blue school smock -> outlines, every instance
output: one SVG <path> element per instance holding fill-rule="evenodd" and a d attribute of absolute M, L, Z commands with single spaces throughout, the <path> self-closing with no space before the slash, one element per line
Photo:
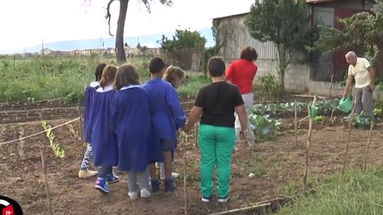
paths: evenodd
<path fill-rule="evenodd" d="M 143 87 L 148 91 L 150 96 L 152 111 L 153 116 L 154 136 L 161 139 L 164 139 L 176 142 L 177 138 L 177 134 L 176 133 L 177 129 L 184 126 L 186 119 L 183 109 L 179 101 L 178 94 L 174 88 L 169 82 L 165 81 L 160 78 L 149 80 Z"/>
<path fill-rule="evenodd" d="M 84 97 L 85 95 L 84 104 L 84 114 L 83 131 L 84 129 L 83 135 L 84 141 L 88 143 L 91 143 L 91 131 L 90 118 L 92 114 L 91 111 L 92 110 L 94 94 L 98 87 L 99 87 L 99 83 L 95 81 L 90 83 L 90 87 L 89 85 L 85 90 Z"/>
<path fill-rule="evenodd" d="M 121 170 L 143 172 L 151 160 L 150 145 L 150 139 L 152 118 L 151 113 L 149 95 L 144 88 L 138 85 L 131 85 L 122 88 L 116 92 L 112 105 L 113 113 L 115 120 L 115 130 L 117 138 L 119 157 L 118 166 Z"/>
<path fill-rule="evenodd" d="M 113 122 L 111 108 L 112 100 L 116 91 L 114 90 L 112 86 L 107 86 L 104 88 L 98 88 L 94 95 L 94 104 L 92 110 L 92 114 L 90 123 L 92 128 L 91 135 L 92 144 L 94 156 L 94 164 L 97 166 L 116 166 L 118 162 L 117 140 L 114 132 L 113 131 Z"/>

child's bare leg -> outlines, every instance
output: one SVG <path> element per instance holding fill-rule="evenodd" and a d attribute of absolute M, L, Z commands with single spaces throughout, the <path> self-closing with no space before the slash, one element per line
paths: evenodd
<path fill-rule="evenodd" d="M 164 151 L 164 161 L 165 175 L 165 179 L 170 179 L 172 174 L 172 153 L 169 149 L 169 151 Z"/>

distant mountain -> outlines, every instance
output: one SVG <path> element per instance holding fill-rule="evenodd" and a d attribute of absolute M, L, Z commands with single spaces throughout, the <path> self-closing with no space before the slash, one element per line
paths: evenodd
<path fill-rule="evenodd" d="M 77 40 L 67 41 L 61 41 L 48 43 L 44 44 L 44 48 L 46 48 L 57 51 L 67 51 L 79 49 L 84 49 L 103 48 L 114 47 L 115 42 L 115 38 L 102 38 L 98 39 Z M 136 47 L 139 41 L 141 46 L 154 47 L 159 47 L 157 41 L 161 39 L 162 35 L 164 35 L 171 38 L 174 34 L 174 32 L 168 32 L 166 33 L 157 34 L 151 35 L 140 36 L 134 37 L 126 37 L 124 41 L 131 47 Z M 26 53 L 30 53 L 39 52 L 42 48 L 41 44 L 35 46 L 27 47 L 19 49 L 1 51 L 0 54 Z M 207 46 L 209 47 L 214 45 L 214 40 L 212 34 L 211 28 L 207 28 L 199 31 L 201 35 L 205 37 L 207 41 L 206 47 Z"/>

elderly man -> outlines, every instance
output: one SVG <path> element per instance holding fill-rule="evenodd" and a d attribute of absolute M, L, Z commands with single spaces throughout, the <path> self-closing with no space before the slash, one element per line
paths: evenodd
<path fill-rule="evenodd" d="M 355 79 L 355 90 L 354 94 L 355 98 L 355 113 L 359 114 L 363 110 L 368 116 L 373 117 L 373 99 L 372 94 L 375 87 L 375 71 L 368 61 L 367 59 L 357 57 L 356 53 L 350 50 L 345 56 L 347 63 L 349 64 L 347 81 L 346 82 L 346 86 L 343 97 L 349 96 L 350 89 L 353 79 Z"/>

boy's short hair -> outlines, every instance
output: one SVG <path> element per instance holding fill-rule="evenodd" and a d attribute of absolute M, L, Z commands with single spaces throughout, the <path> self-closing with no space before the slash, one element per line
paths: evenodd
<path fill-rule="evenodd" d="M 251 47 L 247 46 L 249 47 L 245 47 L 241 52 L 240 57 L 241 59 L 245 59 L 250 61 L 254 61 L 257 60 L 258 55 L 255 49 L 256 48 Z"/>
<path fill-rule="evenodd" d="M 139 77 L 134 66 L 130 64 L 124 64 L 118 68 L 115 80 L 115 88 L 119 91 L 122 87 L 130 85 L 138 85 L 139 83 Z"/>
<path fill-rule="evenodd" d="M 149 66 L 149 70 L 151 74 L 155 74 L 161 72 L 165 67 L 165 63 L 163 59 L 159 57 L 154 57 L 150 62 Z"/>
<path fill-rule="evenodd" d="M 102 77 L 102 73 L 106 65 L 105 63 L 101 63 L 96 67 L 95 74 L 95 79 L 96 77 L 95 81 L 100 81 Z"/>
<path fill-rule="evenodd" d="M 209 59 L 208 64 L 208 68 L 209 74 L 213 77 L 218 77 L 222 76 L 225 72 L 225 64 L 222 58 L 220 57 L 213 57 Z"/>

